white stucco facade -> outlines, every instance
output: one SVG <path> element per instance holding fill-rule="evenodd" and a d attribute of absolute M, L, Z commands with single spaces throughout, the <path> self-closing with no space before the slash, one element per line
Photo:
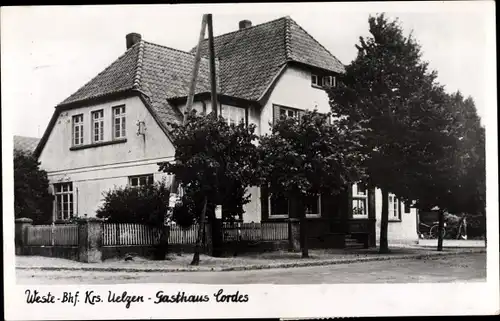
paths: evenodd
<path fill-rule="evenodd" d="M 174 154 L 173 145 L 142 102 L 138 97 L 133 97 L 102 104 L 82 107 L 61 112 L 39 157 L 43 169 L 47 171 L 52 191 L 54 193 L 54 184 L 65 183 L 72 183 L 73 196 L 72 200 L 73 216 L 95 216 L 95 212 L 102 202 L 102 193 L 117 186 L 128 185 L 130 176 L 145 175 L 153 174 L 155 182 L 166 178 L 168 184 L 169 176 L 159 172 L 157 162 L 172 161 Z M 126 109 L 126 137 L 113 144 L 112 132 L 112 108 L 123 104 Z M 112 143 L 105 145 L 91 144 L 91 112 L 103 109 L 103 144 Z M 73 131 L 72 117 L 76 115 L 83 115 L 83 133 L 84 139 L 83 146 L 74 148 L 72 139 Z M 145 126 L 144 135 L 138 135 L 138 122 L 144 122 Z M 56 210 L 54 206 L 54 214 L 56 219 Z"/>
<path fill-rule="evenodd" d="M 404 202 L 400 202 L 399 213 L 399 219 L 395 219 L 389 215 L 388 228 L 388 239 L 389 245 L 394 244 L 418 244 L 417 221 L 417 209 L 410 207 L 408 211 Z M 382 207 L 382 191 L 377 188 L 375 193 L 376 235 L 376 242 L 379 243 L 380 239 L 380 231 Z"/>
<path fill-rule="evenodd" d="M 311 84 L 311 71 L 293 66 L 287 67 L 278 79 L 266 103 L 261 110 L 260 115 L 260 121 L 259 134 L 264 135 L 270 133 L 271 129 L 270 124 L 273 120 L 273 105 L 278 105 L 303 110 L 312 110 L 316 109 L 320 112 L 325 113 L 330 112 L 330 108 L 327 93 L 320 88 L 313 87 Z"/>

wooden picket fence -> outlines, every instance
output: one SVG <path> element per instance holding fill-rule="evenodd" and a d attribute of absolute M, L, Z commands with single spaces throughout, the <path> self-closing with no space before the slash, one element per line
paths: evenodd
<path fill-rule="evenodd" d="M 225 222 L 223 225 L 223 241 L 271 241 L 288 240 L 288 223 L 284 222 L 274 223 L 233 223 Z"/>
<path fill-rule="evenodd" d="M 26 241 L 28 246 L 78 246 L 78 225 L 74 224 L 69 224 L 67 225 L 38 225 L 28 226 L 27 229 Z"/>
<path fill-rule="evenodd" d="M 141 224 L 115 223 L 105 223 L 103 226 L 103 246 L 109 246 L 124 245 L 128 246 L 139 245 L 155 245 L 160 243 L 161 231 L 158 227 L 153 227 Z M 196 224 L 187 229 L 183 229 L 178 226 L 170 227 L 169 244 L 195 244 L 198 229 L 198 225 Z"/>
<path fill-rule="evenodd" d="M 102 246 L 138 246 L 142 245 L 146 246 L 159 244 L 161 235 L 161 229 L 141 224 L 111 223 L 104 223 L 102 233 Z M 286 240 L 288 237 L 288 228 L 287 223 L 223 223 L 223 241 L 227 242 L 232 241 L 273 241 Z M 78 246 L 78 225 L 74 224 L 66 225 L 35 225 L 27 227 L 27 246 Z M 191 245 L 195 244 L 198 232 L 198 223 L 187 229 L 176 226 L 170 227 L 169 244 L 178 244 Z M 206 233 L 210 232 L 208 227 Z"/>

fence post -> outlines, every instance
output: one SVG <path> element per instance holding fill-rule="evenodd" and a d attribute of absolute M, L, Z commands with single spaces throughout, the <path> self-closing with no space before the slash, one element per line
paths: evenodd
<path fill-rule="evenodd" d="M 293 218 L 289 218 L 288 221 L 288 233 L 289 251 L 292 252 L 297 252 L 301 250 L 300 241 L 300 223 L 299 219 Z"/>
<path fill-rule="evenodd" d="M 17 218 L 19 219 L 15 219 L 15 254 L 18 255 L 24 255 L 26 251 L 25 252 L 25 247 L 27 244 L 27 230 L 29 226 L 32 226 L 33 220 L 29 218 Z"/>
<path fill-rule="evenodd" d="M 83 217 L 78 220 L 79 246 L 78 244 L 78 260 L 82 262 L 91 263 L 101 262 L 102 256 L 102 243 L 103 220 L 98 218 L 89 217 Z"/>

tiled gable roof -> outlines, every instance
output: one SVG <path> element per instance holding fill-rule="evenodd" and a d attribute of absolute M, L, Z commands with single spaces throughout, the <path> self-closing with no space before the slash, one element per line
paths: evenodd
<path fill-rule="evenodd" d="M 338 73 L 344 72 L 344 65 L 295 22 L 289 17 L 284 17 L 279 19 L 233 32 L 214 37 L 214 47 L 215 55 L 219 60 L 221 73 L 220 78 L 220 83 L 221 92 L 226 95 L 251 100 L 257 100 L 263 96 L 266 90 L 284 65 L 288 62 L 296 62 Z M 208 40 L 204 40 L 201 46 L 201 52 L 203 56 L 208 56 Z M 194 47 L 190 52 L 196 52 Z"/>
<path fill-rule="evenodd" d="M 338 73 L 344 72 L 344 65 L 294 21 L 289 16 L 219 36 L 214 38 L 218 94 L 247 100 L 258 101 L 263 97 L 288 62 L 296 62 Z M 169 103 L 170 99 L 187 96 L 195 58 L 194 53 L 195 47 L 190 53 L 151 43 L 141 40 L 90 81 L 58 105 L 64 106 L 133 91 L 142 94 L 155 117 L 165 129 L 169 123 L 181 120 L 182 115 L 179 110 Z M 195 93 L 210 93 L 209 62 L 207 58 L 208 52 L 208 40 L 203 40 L 201 47 L 202 56 Z"/>
<path fill-rule="evenodd" d="M 129 90 L 134 90 L 140 92 L 144 95 L 159 118 L 165 126 L 168 122 L 179 120 L 181 116 L 179 111 L 169 104 L 168 100 L 172 98 L 187 96 L 195 58 L 193 54 L 144 41 L 140 41 L 129 49 L 120 57 L 109 66 L 59 105 L 65 105 L 92 99 Z M 207 58 L 201 58 L 195 93 L 210 92 L 209 67 Z"/>
<path fill-rule="evenodd" d="M 14 136 L 14 150 L 16 151 L 20 151 L 24 152 L 31 153 L 34 151 L 38 144 L 40 140 L 39 138 L 20 136 Z"/>

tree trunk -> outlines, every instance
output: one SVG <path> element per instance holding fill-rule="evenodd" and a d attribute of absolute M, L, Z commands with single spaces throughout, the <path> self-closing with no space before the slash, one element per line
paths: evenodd
<path fill-rule="evenodd" d="M 438 218 L 439 218 L 438 225 L 438 244 L 437 249 L 438 251 L 442 251 L 443 247 L 443 237 L 444 219 L 444 211 L 440 209 L 439 211 Z"/>
<path fill-rule="evenodd" d="M 308 239 L 307 222 L 305 211 L 304 201 L 303 197 L 297 198 L 298 200 L 298 205 L 297 210 L 299 211 L 300 219 L 300 239 L 302 255 L 302 258 L 309 258 L 307 239 Z"/>
<path fill-rule="evenodd" d="M 379 253 L 384 254 L 389 253 L 388 240 L 388 202 L 389 194 L 387 190 L 383 189 L 382 190 L 382 210 L 381 217 L 380 236 L 380 240 Z"/>
<path fill-rule="evenodd" d="M 202 212 L 200 216 L 200 219 L 198 232 L 193 259 L 191 263 L 191 265 L 199 265 L 201 248 L 202 246 L 202 240 L 204 236 L 205 223 L 206 209 L 208 200 L 206 195 L 204 198 L 204 200 Z"/>

